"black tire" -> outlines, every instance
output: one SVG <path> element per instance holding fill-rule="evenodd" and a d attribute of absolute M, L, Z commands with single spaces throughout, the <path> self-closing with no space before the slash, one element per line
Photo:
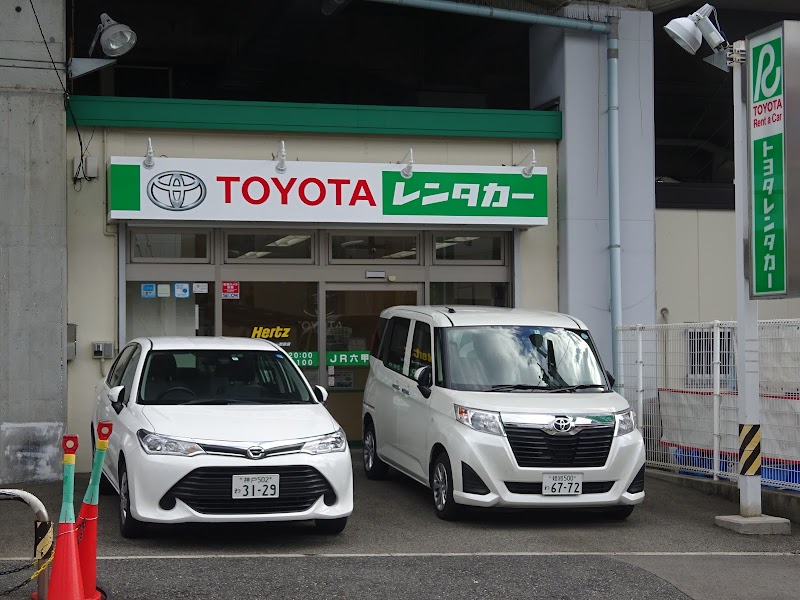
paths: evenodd
<path fill-rule="evenodd" d="M 316 530 L 320 533 L 328 535 L 340 534 L 345 528 L 348 521 L 348 517 L 341 517 L 343 518 L 331 519 L 319 519 L 315 520 L 315 524 Z"/>
<path fill-rule="evenodd" d="M 430 485 L 435 513 L 438 518 L 449 521 L 458 520 L 462 515 L 463 511 L 463 507 L 455 502 L 453 495 L 453 478 L 451 466 L 448 454 L 444 450 L 436 456 L 431 466 L 430 477 Z"/>
<path fill-rule="evenodd" d="M 119 497 L 120 501 L 119 510 L 119 522 L 121 535 L 126 538 L 136 538 L 142 536 L 145 530 L 145 524 L 132 516 L 130 508 L 130 496 L 128 476 L 124 462 L 121 462 L 119 479 L 120 483 L 120 490 Z"/>
<path fill-rule="evenodd" d="M 99 487 L 99 495 L 111 495 L 116 493 L 116 491 L 111 483 L 105 475 L 101 472 Z M 94 427 L 92 427 L 91 436 L 92 448 L 92 452 L 93 460 L 96 450 L 96 444 L 95 440 Z"/>
<path fill-rule="evenodd" d="M 625 520 L 633 513 L 635 506 L 633 505 L 625 505 L 623 506 L 617 506 L 610 508 L 606 509 L 605 508 L 603 512 L 606 517 L 612 520 L 621 521 Z"/>
<path fill-rule="evenodd" d="M 377 452 L 377 442 L 374 425 L 370 423 L 364 428 L 363 451 L 363 462 L 365 473 L 368 479 L 377 480 L 385 478 L 388 473 L 389 469 L 388 465 L 381 460 Z"/>

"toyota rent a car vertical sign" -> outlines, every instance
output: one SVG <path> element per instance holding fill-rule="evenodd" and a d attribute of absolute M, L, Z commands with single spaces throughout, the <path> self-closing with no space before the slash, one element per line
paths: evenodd
<path fill-rule="evenodd" d="M 747 37 L 749 146 L 750 150 L 750 248 L 751 256 L 750 283 L 751 297 L 759 298 L 800 296 L 800 207 L 800 200 L 793 199 L 800 191 L 800 132 L 796 131 L 800 110 L 797 106 L 800 99 L 800 22 L 785 21 Z"/>
<path fill-rule="evenodd" d="M 529 175 L 522 167 L 431 165 L 415 164 L 411 173 L 402 174 L 403 164 L 289 161 L 285 172 L 277 173 L 275 161 L 208 159 L 156 158 L 153 168 L 144 168 L 142 157 L 112 157 L 109 169 L 109 218 L 114 220 L 246 222 L 410 224 L 505 225 L 528 227 L 547 224 L 547 168 L 537 167 Z"/>

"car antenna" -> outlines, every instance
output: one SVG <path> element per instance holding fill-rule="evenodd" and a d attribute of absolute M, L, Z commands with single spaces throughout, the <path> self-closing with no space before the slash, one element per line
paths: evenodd
<path fill-rule="evenodd" d="M 456 312 L 452 307 L 446 306 L 448 313 L 452 313 L 451 314 Z"/>

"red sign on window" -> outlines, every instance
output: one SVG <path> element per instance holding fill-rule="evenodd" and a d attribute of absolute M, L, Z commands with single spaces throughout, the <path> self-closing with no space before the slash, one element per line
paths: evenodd
<path fill-rule="evenodd" d="M 234 282 L 228 282 L 222 281 L 222 299 L 240 299 L 240 285 L 238 281 Z"/>

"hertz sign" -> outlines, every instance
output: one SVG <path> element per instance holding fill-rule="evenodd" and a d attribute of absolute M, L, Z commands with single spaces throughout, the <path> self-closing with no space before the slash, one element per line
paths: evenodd
<path fill-rule="evenodd" d="M 254 326 L 251 333 L 251 338 L 271 339 L 288 338 L 291 331 L 291 327 L 280 327 L 282 326 L 270 327 Z"/>

